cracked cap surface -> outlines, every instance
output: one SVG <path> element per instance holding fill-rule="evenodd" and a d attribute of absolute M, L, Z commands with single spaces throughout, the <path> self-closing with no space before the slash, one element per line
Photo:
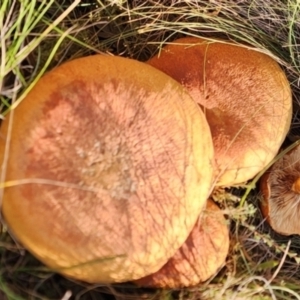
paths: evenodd
<path fill-rule="evenodd" d="M 148 65 L 124 58 L 97 55 L 68 62 L 46 74 L 13 112 L 13 121 L 6 179 L 17 184 L 4 188 L 3 205 L 3 215 L 9 227 L 22 244 L 49 267 L 66 275 L 89 282 L 118 282 L 136 279 L 158 270 L 175 252 L 186 239 L 205 203 L 211 188 L 213 169 L 213 148 L 209 128 L 202 112 L 181 86 L 172 79 Z M 10 115 L 3 123 L 1 130 L 0 154 L 4 153 Z"/>

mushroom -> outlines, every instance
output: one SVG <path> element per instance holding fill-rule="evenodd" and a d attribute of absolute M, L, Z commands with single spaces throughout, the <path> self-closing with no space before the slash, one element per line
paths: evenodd
<path fill-rule="evenodd" d="M 137 285 L 148 287 L 173 288 L 177 288 L 193 286 L 205 281 L 214 275 L 224 264 L 229 248 L 229 232 L 227 224 L 222 211 L 219 208 L 210 198 L 206 208 L 201 217 L 199 217 L 197 223 L 184 244 L 166 264 L 157 272 L 135 281 Z"/>
<path fill-rule="evenodd" d="M 261 210 L 263 215 L 272 228 L 277 232 L 284 235 L 300 234 L 300 185 L 300 146 L 298 145 L 275 162 L 272 166 L 262 177 L 260 181 L 260 187 L 262 194 L 262 200 L 260 203 Z"/>
<path fill-rule="evenodd" d="M 0 154 L 3 162 L 6 141 L 2 138 L 10 134 L 9 157 L 4 162 L 7 166 L 2 212 L 11 231 L 28 250 L 52 269 L 70 277 L 89 282 L 119 282 L 137 279 L 160 269 L 185 241 L 203 208 L 211 191 L 213 171 L 213 146 L 209 127 L 203 113 L 184 89 L 173 79 L 149 65 L 125 58 L 97 55 L 70 61 L 54 69 L 40 79 L 26 97 L 6 119 L 1 128 Z M 9 122 L 13 122 L 11 131 Z"/>
<path fill-rule="evenodd" d="M 216 185 L 229 186 L 242 183 L 252 178 L 268 164 L 277 153 L 290 127 L 292 108 L 291 90 L 284 73 L 276 62 L 267 55 L 245 47 L 229 44 L 224 41 L 212 41 L 199 38 L 186 37 L 177 40 L 163 48 L 160 53 L 150 59 L 147 63 L 166 73 L 185 86 L 196 102 L 202 107 L 211 129 L 215 151 L 218 181 Z"/>

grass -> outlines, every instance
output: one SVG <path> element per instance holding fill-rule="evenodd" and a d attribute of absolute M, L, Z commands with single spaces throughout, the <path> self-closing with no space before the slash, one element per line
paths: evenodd
<path fill-rule="evenodd" d="M 253 47 L 262 52 L 268 53 L 283 66 L 293 89 L 294 108 L 293 123 L 285 144 L 288 145 L 300 138 L 300 127 L 298 113 L 300 106 L 299 80 L 300 76 L 300 2 L 296 0 L 219 0 L 147 1 L 133 0 L 129 2 L 121 0 L 101 1 L 92 0 L 78 1 L 58 1 L 2 0 L 0 6 L 0 93 L 2 117 L 11 109 L 15 108 L 45 71 L 54 67 L 69 59 L 96 53 L 116 54 L 144 61 L 148 59 L 166 43 L 186 35 L 225 39 Z M 261 194 L 254 188 L 258 177 L 245 188 L 231 189 L 222 201 L 223 205 L 231 224 L 231 246 L 226 265 L 214 278 L 198 287 L 175 291 L 139 289 L 130 284 L 108 285 L 91 285 L 66 279 L 49 271 L 12 239 L 3 225 L 0 237 L 0 299 L 64 299 L 158 299 L 162 300 L 189 299 L 300 299 L 300 240 L 299 236 L 283 237 L 273 232 L 264 222 L 257 205 Z"/>

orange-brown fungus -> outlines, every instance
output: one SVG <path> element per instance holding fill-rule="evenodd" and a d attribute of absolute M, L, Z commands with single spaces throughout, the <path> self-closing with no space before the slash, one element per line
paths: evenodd
<path fill-rule="evenodd" d="M 193 286 L 208 279 L 212 276 L 224 265 L 226 257 L 228 253 L 229 245 L 229 230 L 225 219 L 223 213 L 213 201 L 209 199 L 205 210 L 201 218 L 199 218 L 193 230 L 184 244 L 176 253 L 160 270 L 153 274 L 134 282 L 140 286 L 151 287 L 174 288 Z"/>
<path fill-rule="evenodd" d="M 294 182 L 291 189 L 296 193 L 300 194 L 300 178 L 297 178 Z"/>
<path fill-rule="evenodd" d="M 218 185 L 228 186 L 244 182 L 252 178 L 268 164 L 277 153 L 290 127 L 292 107 L 292 101 L 289 83 L 284 73 L 276 62 L 268 56 L 248 48 L 226 43 L 225 41 L 213 41 L 188 37 L 177 40 L 163 48 L 157 55 L 148 61 L 149 64 L 161 70 L 185 86 L 194 99 L 202 108 L 209 123 L 213 138 L 217 167 Z"/>
<path fill-rule="evenodd" d="M 68 62 L 46 74 L 35 86 L 22 102 L 4 122 L 1 131 L 0 153 L 3 155 L 6 142 L 4 138 L 9 134 L 11 138 L 7 167 L 6 180 L 16 184 L 4 189 L 3 202 L 3 214 L 10 229 L 25 247 L 51 268 L 71 277 L 90 282 L 118 282 L 136 279 L 156 271 L 170 258 L 186 239 L 204 206 L 211 189 L 213 166 L 213 147 L 208 125 L 200 109 L 178 83 L 161 72 L 146 64 L 123 58 L 96 55 Z M 11 133 L 8 123 L 13 120 Z"/>

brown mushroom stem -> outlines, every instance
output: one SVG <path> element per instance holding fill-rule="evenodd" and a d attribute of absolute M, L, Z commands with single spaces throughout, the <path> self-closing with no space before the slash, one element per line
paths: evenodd
<path fill-rule="evenodd" d="M 291 189 L 292 189 L 293 192 L 300 194 L 300 177 L 296 179 L 293 184 Z"/>

